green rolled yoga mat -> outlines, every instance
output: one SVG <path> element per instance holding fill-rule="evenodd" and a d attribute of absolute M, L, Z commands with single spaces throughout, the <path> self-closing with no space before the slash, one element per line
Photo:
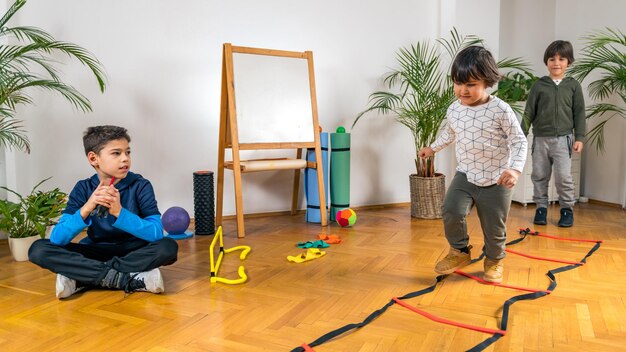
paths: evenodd
<path fill-rule="evenodd" d="M 344 127 L 337 127 L 337 133 L 331 133 L 330 182 L 330 198 L 331 202 L 330 211 L 330 219 L 334 222 L 337 211 L 350 207 L 350 134 L 345 132 Z"/>

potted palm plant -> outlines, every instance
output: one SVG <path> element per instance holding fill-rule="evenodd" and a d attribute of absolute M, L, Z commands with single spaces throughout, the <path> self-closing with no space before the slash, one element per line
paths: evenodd
<path fill-rule="evenodd" d="M 92 110 L 90 101 L 73 87 L 62 82 L 55 65 L 59 60 L 52 55 L 60 53 L 77 60 L 88 68 L 95 77 L 102 93 L 105 88 L 105 75 L 102 65 L 93 55 L 83 48 L 75 44 L 56 40 L 50 34 L 39 28 L 27 26 L 10 27 L 8 23 L 19 10 L 26 4 L 26 0 L 16 0 L 0 18 L 0 147 L 19 150 L 29 153 L 30 147 L 29 140 L 20 120 L 16 118 L 16 110 L 19 105 L 28 105 L 34 103 L 28 93 L 31 88 L 36 88 L 58 93 L 74 107 L 85 112 Z"/>
<path fill-rule="evenodd" d="M 48 191 L 40 191 L 36 189 L 50 178 L 47 178 L 36 185 L 31 191 L 29 195 L 25 196 L 3 186 L 1 188 L 15 195 L 18 199 L 17 203 L 5 200 L 0 200 L 0 229 L 8 234 L 9 238 L 9 246 L 13 256 L 16 261 L 23 261 L 28 260 L 28 250 L 33 242 L 40 238 L 44 238 L 48 226 L 54 225 L 54 221 L 60 216 L 66 205 L 66 194 L 58 188 Z"/>
<path fill-rule="evenodd" d="M 369 106 L 355 118 L 352 127 L 367 113 L 371 111 L 393 115 L 398 122 L 410 129 L 413 136 L 416 156 L 415 161 L 416 173 L 409 176 L 411 192 L 411 217 L 430 219 L 440 218 L 445 192 L 445 176 L 434 171 L 434 156 L 424 159 L 419 158 L 417 154 L 420 149 L 434 142 L 445 119 L 447 109 L 455 98 L 452 81 L 442 67 L 444 58 L 441 48 L 445 49 L 448 58 L 452 59 L 458 51 L 466 46 L 482 42 L 475 36 L 462 36 L 453 28 L 450 40 L 440 39 L 433 44 L 426 40 L 405 48 L 400 48 L 397 54 L 398 67 L 385 75 L 383 81 L 388 88 L 396 91 L 378 91 L 371 94 L 369 100 Z"/>
<path fill-rule="evenodd" d="M 76 59 L 87 67 L 94 75 L 103 93 L 105 88 L 105 76 L 102 66 L 93 55 L 83 48 L 75 44 L 55 40 L 52 36 L 40 28 L 24 26 L 14 27 L 7 26 L 7 22 L 25 5 L 26 0 L 17 0 L 0 19 L 0 77 L 0 146 L 19 149 L 28 153 L 30 149 L 30 143 L 20 121 L 15 118 L 16 107 L 21 104 L 26 105 L 34 103 L 27 93 L 29 88 L 38 88 L 58 93 L 75 107 L 86 112 L 92 110 L 90 101 L 73 87 L 62 82 L 54 65 L 53 53 L 61 53 Z"/>
<path fill-rule="evenodd" d="M 413 136 L 416 156 L 415 161 L 416 173 L 409 176 L 411 193 L 411 217 L 427 219 L 441 218 L 443 201 L 445 194 L 445 175 L 435 172 L 434 156 L 423 159 L 417 156 L 418 151 L 434 142 L 445 120 L 447 109 L 456 99 L 452 82 L 449 76 L 449 69 L 443 70 L 443 63 L 446 59 L 451 62 L 458 52 L 469 45 L 482 44 L 482 40 L 475 35 L 461 36 L 454 27 L 450 33 L 450 39 L 438 39 L 433 45 L 428 41 L 423 41 L 406 48 L 400 48 L 397 54 L 397 62 L 399 67 L 386 74 L 383 79 L 386 87 L 396 91 L 376 91 L 369 96 L 369 106 L 355 117 L 352 127 L 367 113 L 373 111 L 383 114 L 390 114 L 400 123 L 410 129 Z M 497 65 L 503 69 L 526 70 L 528 66 L 524 61 L 518 58 L 500 60 Z"/>
<path fill-rule="evenodd" d="M 611 118 L 619 115 L 626 120 L 626 54 L 626 35 L 618 30 L 608 28 L 602 31 L 596 31 L 582 37 L 585 44 L 578 59 L 574 64 L 569 73 L 580 82 L 584 81 L 592 72 L 597 74 L 597 78 L 588 84 L 588 94 L 595 101 L 601 101 L 587 107 L 587 118 L 605 118 L 592 129 L 588 133 L 589 142 L 596 145 L 597 151 L 603 151 L 605 146 L 604 133 L 604 127 Z M 621 106 L 603 100 L 616 95 L 619 102 L 621 101 Z"/>

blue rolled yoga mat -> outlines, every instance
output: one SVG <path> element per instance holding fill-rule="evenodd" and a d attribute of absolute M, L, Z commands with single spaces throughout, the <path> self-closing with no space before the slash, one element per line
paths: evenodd
<path fill-rule="evenodd" d="M 307 204 L 306 215 L 306 222 L 321 223 L 321 217 L 319 199 L 319 193 L 317 179 L 317 169 L 306 168 L 304 175 L 304 185 Z M 320 135 L 320 141 L 322 152 L 322 162 L 320 166 L 319 162 L 317 167 L 321 166 L 323 171 L 326 206 L 326 210 L 328 213 L 328 204 L 329 200 L 328 193 L 328 133 L 323 131 Z M 306 154 L 306 161 L 316 162 L 315 149 L 313 148 L 308 148 Z"/>
<path fill-rule="evenodd" d="M 330 213 L 330 219 L 334 222 L 337 211 L 350 207 L 350 134 L 345 132 L 344 127 L 337 127 L 337 133 L 331 133 L 330 139 L 331 141 L 330 180 L 330 198 L 331 202 Z"/>

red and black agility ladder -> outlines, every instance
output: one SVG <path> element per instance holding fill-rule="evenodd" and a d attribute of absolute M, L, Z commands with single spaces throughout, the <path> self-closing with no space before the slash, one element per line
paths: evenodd
<path fill-rule="evenodd" d="M 528 228 L 519 230 L 521 237 L 506 244 L 507 247 L 518 243 L 524 240 L 526 236 L 531 235 L 564 241 L 586 242 L 595 243 L 594 247 L 578 262 L 534 256 L 507 249 L 507 253 L 518 255 L 533 259 L 568 264 L 555 269 L 549 270 L 546 274 L 550 280 L 548 288 L 544 290 L 520 287 L 485 281 L 477 277 L 458 270 L 455 273 L 475 280 L 485 284 L 530 292 L 528 293 L 512 297 L 505 301 L 502 308 L 502 316 L 499 329 L 493 329 L 461 323 L 435 316 L 402 301 L 434 291 L 438 283 L 442 281 L 447 275 L 440 275 L 436 277 L 436 282 L 432 286 L 398 297 L 393 297 L 388 303 L 365 318 L 362 322 L 349 324 L 321 336 L 313 342 L 303 344 L 291 350 L 291 352 L 315 352 L 313 348 L 350 331 L 361 328 L 373 321 L 393 305 L 397 304 L 437 322 L 464 328 L 493 335 L 467 351 L 472 352 L 482 351 L 506 334 L 510 306 L 516 302 L 526 300 L 533 300 L 550 294 L 557 287 L 556 274 L 574 269 L 585 264 L 587 259 L 600 247 L 602 240 L 591 240 L 556 237 L 532 231 Z M 472 264 L 484 258 L 484 252 L 477 258 L 472 260 Z"/>

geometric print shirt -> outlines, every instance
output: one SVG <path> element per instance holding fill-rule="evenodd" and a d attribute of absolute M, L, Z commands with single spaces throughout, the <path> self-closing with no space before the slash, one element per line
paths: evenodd
<path fill-rule="evenodd" d="M 464 106 L 457 100 L 447 110 L 447 125 L 443 132 L 430 147 L 437 152 L 456 140 L 456 148 L 455 152 L 458 163 L 456 170 L 465 173 L 469 182 L 482 187 L 496 184 L 503 171 L 507 169 L 514 169 L 522 173 L 527 154 L 527 140 L 513 111 L 509 105 L 495 96 L 490 96 L 487 103 L 476 106 Z"/>

